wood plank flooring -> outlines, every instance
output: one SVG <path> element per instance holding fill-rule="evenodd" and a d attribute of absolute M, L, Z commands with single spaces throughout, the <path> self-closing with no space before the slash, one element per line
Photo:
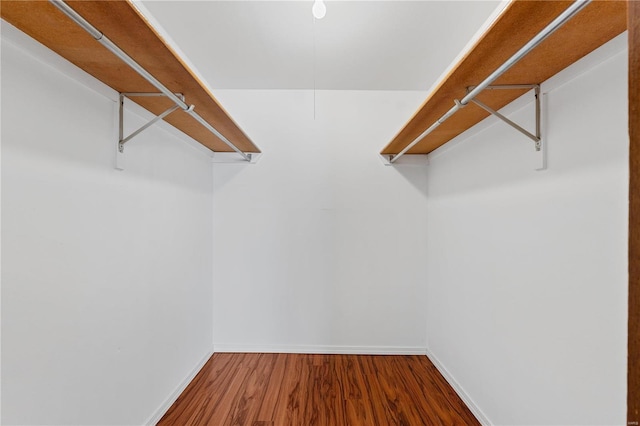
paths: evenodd
<path fill-rule="evenodd" d="M 211 358 L 157 425 L 163 426 L 174 425 L 235 425 L 258 426 L 311 425 L 331 426 L 348 425 L 476 425 L 480 424 L 426 356 L 313 355 L 264 353 L 260 354 L 216 353 Z"/>

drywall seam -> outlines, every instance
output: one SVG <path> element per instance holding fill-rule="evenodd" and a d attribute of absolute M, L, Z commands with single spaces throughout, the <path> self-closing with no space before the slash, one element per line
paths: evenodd
<path fill-rule="evenodd" d="M 484 426 L 492 426 L 493 424 L 484 413 L 456 380 L 453 376 L 431 351 L 427 347 L 426 352 L 426 356 L 438 370 L 452 387 L 465 404 L 472 412 L 479 422 Z"/>
<path fill-rule="evenodd" d="M 344 354 L 367 355 L 425 355 L 427 350 L 426 347 L 407 347 L 385 346 L 345 346 L 323 345 L 245 345 L 223 344 L 214 344 L 214 352 L 221 352 L 260 353 L 284 353 L 307 354 Z"/>
<path fill-rule="evenodd" d="M 214 353 L 213 349 L 210 349 L 205 356 L 201 359 L 187 376 L 157 409 L 147 420 L 144 425 L 152 426 L 156 425 L 182 393 L 201 370 Z"/>

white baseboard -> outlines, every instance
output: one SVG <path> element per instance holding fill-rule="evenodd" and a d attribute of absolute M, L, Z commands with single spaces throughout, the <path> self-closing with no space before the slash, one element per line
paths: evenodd
<path fill-rule="evenodd" d="M 214 352 L 213 350 L 209 350 L 205 356 L 200 360 L 188 375 L 168 397 L 152 415 L 148 419 L 144 424 L 148 426 L 155 426 L 169 409 L 182 393 L 203 367 L 208 360 L 210 359 Z"/>
<path fill-rule="evenodd" d="M 426 355 L 456 392 L 478 420 L 484 426 L 493 426 L 492 423 L 433 353 L 424 347 L 405 347 L 385 346 L 381 347 L 367 346 L 328 346 L 306 345 L 252 345 L 216 344 L 197 364 L 189 374 L 144 424 L 151 426 L 156 425 L 210 358 L 215 352 L 226 353 L 234 352 L 245 353 L 289 353 L 312 354 L 346 354 L 369 355 Z"/>
<path fill-rule="evenodd" d="M 426 347 L 422 347 L 370 346 L 335 346 L 331 345 L 327 346 L 321 345 L 248 345 L 226 344 L 214 344 L 214 352 L 265 353 L 289 353 L 312 354 L 350 354 L 373 355 L 426 355 Z"/>
<path fill-rule="evenodd" d="M 483 426 L 492 426 L 493 424 L 461 386 L 438 359 L 436 356 L 427 349 L 426 351 L 426 355 L 446 380 L 453 388 L 477 419 Z"/>

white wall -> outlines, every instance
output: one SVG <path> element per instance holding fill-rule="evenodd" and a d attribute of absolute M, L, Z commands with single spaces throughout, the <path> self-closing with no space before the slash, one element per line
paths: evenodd
<path fill-rule="evenodd" d="M 493 424 L 623 424 L 626 391 L 626 269 L 627 205 L 626 62 L 620 38 L 604 50 L 620 53 L 594 66 L 578 64 L 545 84 L 549 171 L 533 172 L 530 144 L 503 124 L 481 125 L 431 157 L 430 166 L 383 167 L 375 155 L 425 97 L 419 92 L 317 91 L 281 91 L 223 91 L 216 95 L 265 152 L 258 165 L 215 164 L 211 185 L 211 158 L 156 127 L 127 145 L 127 170 L 114 171 L 114 102 L 47 65 L 51 56 L 25 54 L 20 36 L 4 37 L 11 28 L 3 26 L 2 58 L 2 424 L 140 424 L 150 419 L 211 349 L 212 337 L 217 349 L 401 353 L 428 352 Z M 530 122 L 530 110 L 510 110 L 512 118 Z M 130 127 L 143 121 L 128 113 Z"/>
<path fill-rule="evenodd" d="M 428 348 L 432 356 L 494 425 L 602 425 L 625 424 L 626 404 L 627 220 L 628 168 L 626 34 L 544 84 L 546 105 L 545 137 L 548 142 L 548 171 L 533 172 L 531 142 L 494 118 L 433 155 L 428 170 L 427 285 Z M 532 110 L 530 105 L 517 111 L 510 109 L 510 117 L 531 124 Z"/>
<path fill-rule="evenodd" d="M 153 127 L 126 145 L 127 170 L 115 171 L 115 93 L 66 64 L 61 68 L 87 81 L 92 89 L 48 65 L 61 60 L 3 22 L 2 63 L 2 424 L 129 425 L 146 423 L 212 348 L 212 220 L 211 158 L 159 128 Z M 128 112 L 128 128 L 144 121 Z"/>
<path fill-rule="evenodd" d="M 424 92 L 317 91 L 314 97 L 313 91 L 217 91 L 217 96 L 233 116 L 243 120 L 240 124 L 258 141 L 265 154 L 255 166 L 214 164 L 214 345 L 216 350 L 324 352 L 425 352 L 425 343 L 426 169 L 422 166 L 384 167 L 376 154 L 424 98 Z"/>

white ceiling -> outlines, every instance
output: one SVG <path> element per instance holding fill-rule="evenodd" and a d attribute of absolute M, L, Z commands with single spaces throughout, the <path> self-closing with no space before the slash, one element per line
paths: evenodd
<path fill-rule="evenodd" d="M 311 12 L 312 1 L 226 1 L 142 0 L 142 6 L 163 29 L 212 89 L 314 89 L 393 90 L 428 90 L 458 55 L 500 4 L 498 0 L 450 1 L 328 1 L 326 18 L 314 21 Z"/>

